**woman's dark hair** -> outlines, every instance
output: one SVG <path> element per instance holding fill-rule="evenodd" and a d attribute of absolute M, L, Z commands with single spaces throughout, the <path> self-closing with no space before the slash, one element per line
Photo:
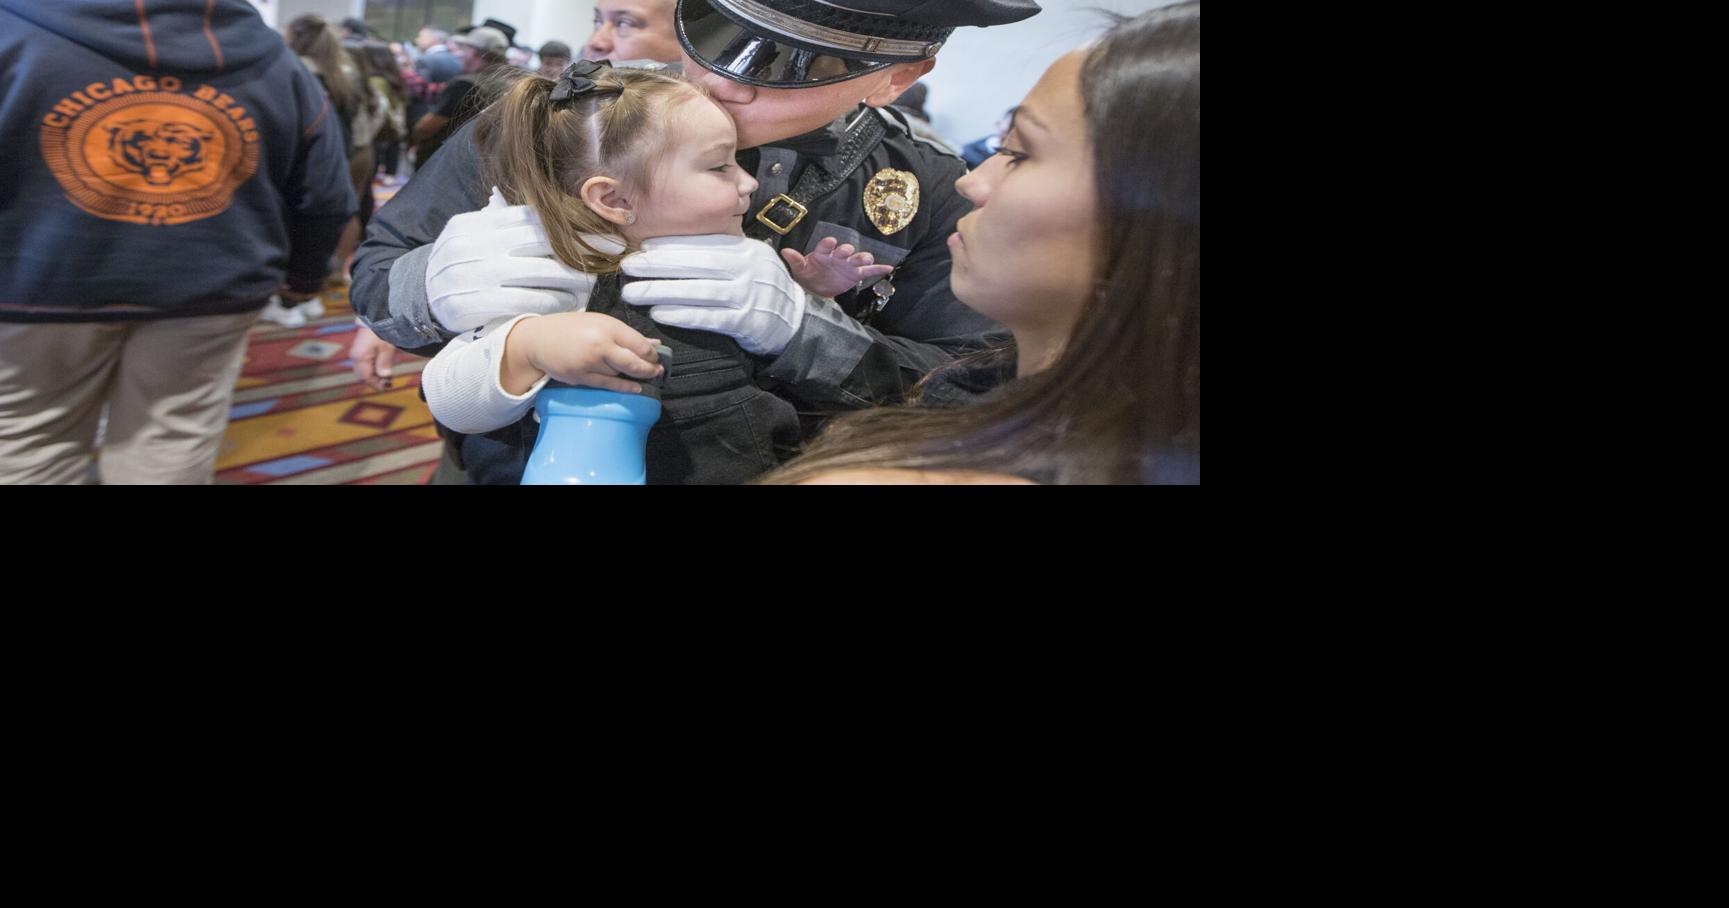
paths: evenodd
<path fill-rule="evenodd" d="M 1087 54 L 1080 77 L 1084 114 L 1093 148 L 1099 229 L 1098 272 L 1064 350 L 1049 368 L 1015 382 L 1000 394 L 959 410 L 936 410 L 907 406 L 863 411 L 835 419 L 805 454 L 768 479 L 772 482 L 793 482 L 835 469 L 872 468 L 993 471 L 1056 483 L 1198 483 L 1200 450 L 1200 2 L 1194 0 L 1145 13 L 1113 29 Z M 953 368 L 1013 358 L 1012 350 L 998 350 L 958 362 Z"/>
<path fill-rule="evenodd" d="M 375 41 L 368 41 L 358 46 L 357 56 L 363 58 L 368 65 L 369 75 L 383 78 L 394 94 L 393 103 L 401 103 L 406 100 L 408 91 L 399 66 L 388 45 Z"/>
<path fill-rule="evenodd" d="M 288 46 L 297 55 L 312 61 L 333 105 L 345 118 L 353 115 L 359 108 L 365 96 L 361 87 L 347 74 L 353 69 L 339 37 L 323 17 L 310 14 L 295 18 L 288 26 L 286 32 Z"/>

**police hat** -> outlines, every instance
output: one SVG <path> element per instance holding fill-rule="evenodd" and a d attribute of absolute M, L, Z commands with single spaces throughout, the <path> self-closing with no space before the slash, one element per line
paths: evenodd
<path fill-rule="evenodd" d="M 1023 20 L 1041 11 L 1034 0 L 679 0 L 676 21 L 678 36 L 685 51 L 700 65 L 735 81 L 767 87 L 798 88 L 830 84 L 868 74 L 901 62 L 918 62 L 935 56 L 955 27 L 999 25 Z"/>

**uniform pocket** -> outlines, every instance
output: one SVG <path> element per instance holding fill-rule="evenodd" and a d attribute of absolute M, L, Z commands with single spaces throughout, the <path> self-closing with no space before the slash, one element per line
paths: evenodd
<path fill-rule="evenodd" d="M 910 250 L 862 235 L 857 229 L 823 221 L 817 224 L 803 253 L 809 254 L 821 240 L 833 236 L 843 244 L 851 244 L 859 251 L 869 252 L 878 264 L 899 265 L 909 255 Z"/>

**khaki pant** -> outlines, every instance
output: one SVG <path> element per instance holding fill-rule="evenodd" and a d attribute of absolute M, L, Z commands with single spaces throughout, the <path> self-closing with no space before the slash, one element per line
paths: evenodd
<path fill-rule="evenodd" d="M 99 466 L 101 481 L 108 484 L 210 484 L 245 351 L 247 333 L 260 314 L 256 311 L 239 314 L 129 322 L 62 324 L 0 323 L 0 484 L 79 484 L 89 481 L 92 450 L 103 405 L 108 405 L 108 421 Z"/>

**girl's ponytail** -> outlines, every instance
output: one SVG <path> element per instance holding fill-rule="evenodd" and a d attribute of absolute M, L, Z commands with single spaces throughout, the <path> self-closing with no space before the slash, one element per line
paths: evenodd
<path fill-rule="evenodd" d="M 557 81 L 534 75 L 519 79 L 475 124 L 475 142 L 487 185 L 497 186 L 508 203 L 528 205 L 538 214 L 557 258 L 571 266 L 596 275 L 616 271 L 624 253 L 601 252 L 582 238 L 587 233 L 626 243 L 617 226 L 599 215 L 578 197 L 583 183 L 593 176 L 609 176 L 642 192 L 665 143 L 665 107 L 675 98 L 701 96 L 699 87 L 665 75 L 632 69 L 608 69 L 594 79 L 598 92 L 555 104 L 550 98 Z"/>
<path fill-rule="evenodd" d="M 527 205 L 538 214 L 556 256 L 573 267 L 595 274 L 617 271 L 621 256 L 596 250 L 582 239 L 583 234 L 617 235 L 617 227 L 597 215 L 574 194 L 582 182 L 568 187 L 572 161 L 561 159 L 551 125 L 555 114 L 549 97 L 555 82 L 533 75 L 517 81 L 496 105 L 476 125 L 476 142 L 489 183 L 498 187 L 508 203 Z"/>

